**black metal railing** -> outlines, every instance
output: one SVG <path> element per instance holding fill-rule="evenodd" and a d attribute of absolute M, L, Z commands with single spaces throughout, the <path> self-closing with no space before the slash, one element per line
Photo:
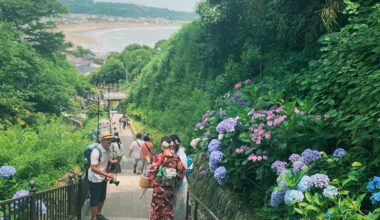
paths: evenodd
<path fill-rule="evenodd" d="M 81 219 L 81 209 L 88 195 L 89 184 L 83 175 L 74 176 L 73 174 L 69 174 L 69 182 L 64 186 L 48 190 L 37 192 L 34 182 L 32 180 L 30 183 L 29 195 L 4 201 L 0 201 L 0 220 L 62 220 Z"/>
<path fill-rule="evenodd" d="M 211 219 L 215 220 L 219 220 L 219 219 L 203 202 L 193 194 L 190 192 L 188 192 L 187 197 L 187 208 L 186 212 L 188 217 L 193 220 L 207 220 Z"/>

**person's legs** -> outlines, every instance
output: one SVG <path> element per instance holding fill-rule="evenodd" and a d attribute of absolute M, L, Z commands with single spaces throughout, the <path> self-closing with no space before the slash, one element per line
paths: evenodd
<path fill-rule="evenodd" d="M 100 191 L 99 202 L 97 208 L 97 212 L 96 214 L 99 219 L 108 219 L 106 218 L 101 214 L 105 199 L 106 199 L 107 186 L 107 182 L 105 181 L 100 184 Z"/>
<path fill-rule="evenodd" d="M 137 167 L 139 159 L 134 159 L 133 170 L 134 175 L 136 172 Z"/>
<path fill-rule="evenodd" d="M 91 220 L 95 220 L 97 219 L 98 207 L 100 200 L 101 191 L 99 190 L 101 189 L 100 184 L 102 183 L 96 183 L 90 182 L 90 197 L 91 215 Z"/>

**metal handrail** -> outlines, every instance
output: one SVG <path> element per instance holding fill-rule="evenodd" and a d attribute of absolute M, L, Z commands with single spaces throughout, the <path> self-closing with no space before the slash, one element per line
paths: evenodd
<path fill-rule="evenodd" d="M 215 220 L 219 220 L 219 219 L 204 203 L 197 197 L 192 193 L 190 192 L 188 192 L 187 199 L 187 208 L 186 213 L 187 211 L 187 217 L 190 213 L 192 215 L 192 219 L 195 220 L 199 219 L 198 218 L 198 207 L 199 205 L 208 213 L 206 214 L 210 216 Z M 191 213 L 191 206 L 189 200 L 190 197 L 195 200 L 194 209 L 193 213 Z"/>
<path fill-rule="evenodd" d="M 73 181 L 74 176 L 69 174 L 69 183 L 63 186 L 37 192 L 33 181 L 29 182 L 30 187 L 28 195 L 16 198 L 0 201 L 0 219 L 36 220 L 45 219 L 81 219 L 81 210 L 88 193 L 88 182 L 83 175 L 79 175 L 80 179 L 77 183 Z"/>

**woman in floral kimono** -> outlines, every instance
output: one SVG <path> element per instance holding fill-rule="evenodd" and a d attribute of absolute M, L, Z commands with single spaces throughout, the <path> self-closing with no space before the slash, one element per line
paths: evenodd
<path fill-rule="evenodd" d="M 149 177 L 152 182 L 153 188 L 153 194 L 151 206 L 151 220 L 174 220 L 173 213 L 174 196 L 174 192 L 176 185 L 181 183 L 184 176 L 186 170 L 178 156 L 172 152 L 170 143 L 172 142 L 170 138 L 165 136 L 161 140 L 161 144 L 163 152 L 155 156 L 154 160 L 149 169 Z"/>
<path fill-rule="evenodd" d="M 188 184 L 186 176 L 185 176 L 180 184 L 176 187 L 175 192 L 174 216 L 175 220 L 186 220 L 186 214 L 187 198 Z M 186 170 L 187 168 L 187 157 L 185 151 L 185 147 L 182 146 L 179 138 L 178 135 L 174 134 L 169 136 L 170 137 L 174 146 L 173 149 L 174 151 L 180 159 L 185 168 Z"/>

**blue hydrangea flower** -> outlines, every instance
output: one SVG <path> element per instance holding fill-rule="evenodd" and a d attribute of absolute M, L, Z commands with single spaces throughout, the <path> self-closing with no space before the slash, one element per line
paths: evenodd
<path fill-rule="evenodd" d="M 223 166 L 221 166 L 217 168 L 214 173 L 214 177 L 218 182 L 220 185 L 224 184 L 225 179 L 226 177 L 227 171 L 225 167 Z"/>
<path fill-rule="evenodd" d="M 213 163 L 210 161 L 209 162 L 209 169 L 212 173 L 213 172 L 217 169 L 217 164 Z"/>
<path fill-rule="evenodd" d="M 15 175 L 16 173 L 16 168 L 12 166 L 3 166 L 1 167 L 0 168 L 0 176 L 4 178 L 9 178 Z"/>
<path fill-rule="evenodd" d="M 370 198 L 372 203 L 375 204 L 379 202 L 380 200 L 380 192 L 376 192 L 378 193 L 373 193 L 371 197 Z"/>
<path fill-rule="evenodd" d="M 218 164 L 219 160 L 220 162 L 223 156 L 223 153 L 217 150 L 214 151 L 213 150 L 210 154 L 209 160 L 213 163 L 216 164 Z"/>
<path fill-rule="evenodd" d="M 292 203 L 299 203 L 303 201 L 304 197 L 303 192 L 296 190 L 287 190 L 284 197 L 284 201 L 286 205 L 291 206 L 294 204 Z"/>
<path fill-rule="evenodd" d="M 346 151 L 342 148 L 338 148 L 334 151 L 333 155 L 334 157 L 339 158 L 344 157 L 342 156 L 346 155 Z"/>
<path fill-rule="evenodd" d="M 237 124 L 237 119 L 235 118 L 227 118 L 222 121 L 217 125 L 216 129 L 218 132 L 219 133 L 231 132 L 235 131 L 235 127 Z"/>
<path fill-rule="evenodd" d="M 332 214 L 331 212 L 326 212 L 324 215 L 325 218 L 330 218 Z"/>
<path fill-rule="evenodd" d="M 330 181 L 328 176 L 324 174 L 317 174 L 310 176 L 310 185 L 313 187 L 320 188 L 324 188 L 328 186 Z"/>
<path fill-rule="evenodd" d="M 368 183 L 367 187 L 368 191 L 372 192 L 376 190 L 374 189 L 380 189 L 380 177 L 376 176 L 375 176 L 373 180 Z"/>
<path fill-rule="evenodd" d="M 300 160 L 301 156 L 298 154 L 291 154 L 289 158 L 289 162 L 290 161 L 293 163 Z"/>
<path fill-rule="evenodd" d="M 304 192 L 310 189 L 311 185 L 310 184 L 310 177 L 308 175 L 304 175 L 299 182 L 297 186 L 297 189 L 302 192 Z"/>
<path fill-rule="evenodd" d="M 276 162 L 272 163 L 271 168 L 276 170 L 277 171 L 277 175 L 279 175 L 284 171 L 286 170 L 286 167 L 285 167 L 287 163 L 282 161 L 277 161 L 279 160 L 275 161 Z"/>
<path fill-rule="evenodd" d="M 39 215 L 43 215 L 47 213 L 47 208 L 45 204 L 40 200 L 37 200 L 36 203 L 37 212 Z"/>
<path fill-rule="evenodd" d="M 323 193 L 323 196 L 327 198 L 334 197 L 338 195 L 338 189 L 334 186 L 328 185 L 330 186 L 328 186 L 324 189 L 322 195 Z"/>
<path fill-rule="evenodd" d="M 220 146 L 220 141 L 217 139 L 212 139 L 209 144 L 208 147 L 208 151 L 211 152 L 217 150 L 219 150 Z"/>
<path fill-rule="evenodd" d="M 13 195 L 12 199 L 20 198 L 26 196 L 30 195 L 28 190 L 20 190 L 18 191 Z M 21 206 L 23 206 L 29 204 L 29 199 L 27 198 L 28 199 L 23 199 L 15 201 L 14 207 L 17 209 L 18 208 Z"/>
<path fill-rule="evenodd" d="M 271 195 L 270 201 L 270 205 L 273 207 L 278 207 L 284 200 L 285 190 L 276 190 L 278 191 L 273 191 Z"/>
<path fill-rule="evenodd" d="M 316 150 L 306 149 L 301 155 L 301 160 L 305 165 L 309 165 L 312 162 L 321 158 L 321 156 L 320 152 Z"/>

